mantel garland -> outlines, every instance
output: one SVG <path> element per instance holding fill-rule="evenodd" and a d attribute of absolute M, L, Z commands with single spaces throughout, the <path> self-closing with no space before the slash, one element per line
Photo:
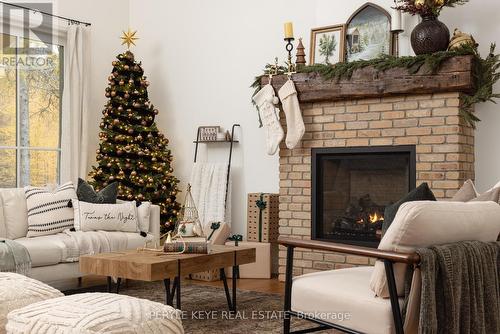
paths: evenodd
<path fill-rule="evenodd" d="M 376 59 L 339 63 L 333 65 L 319 64 L 303 66 L 296 70 L 299 73 L 317 73 L 325 80 L 331 80 L 350 79 L 356 70 L 371 66 L 377 70 L 382 72 L 393 68 L 406 68 L 410 74 L 415 74 L 425 65 L 429 73 L 436 74 L 444 62 L 452 57 L 468 55 L 473 55 L 476 59 L 473 66 L 473 74 L 475 86 L 475 93 L 472 95 L 461 94 L 460 115 L 471 127 L 475 128 L 475 123 L 481 120 L 474 113 L 474 105 L 478 103 L 487 102 L 491 102 L 496 103 L 495 99 L 500 98 L 500 93 L 493 93 L 493 86 L 500 78 L 500 54 L 495 54 L 495 44 L 491 44 L 489 53 L 486 58 L 482 58 L 475 47 L 469 44 L 466 44 L 454 50 L 438 52 L 431 54 L 412 56 L 397 57 L 388 55 L 384 55 Z M 264 74 L 256 77 L 251 87 L 255 89 L 252 98 L 261 88 L 261 79 L 268 74 Z M 277 75 L 282 75 L 286 73 L 288 69 L 284 66 L 278 66 L 277 71 Z M 267 63 L 264 72 L 268 73 L 273 65 Z M 259 117 L 260 127 L 262 125 Z"/>

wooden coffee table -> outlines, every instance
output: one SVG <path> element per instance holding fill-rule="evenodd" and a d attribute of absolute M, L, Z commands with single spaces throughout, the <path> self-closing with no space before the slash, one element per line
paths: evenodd
<path fill-rule="evenodd" d="M 128 279 L 152 282 L 163 280 L 166 293 L 166 304 L 173 306 L 173 300 L 175 295 L 177 308 L 181 310 L 181 282 L 180 278 L 191 274 L 215 269 L 219 269 L 221 278 L 223 282 L 228 306 L 231 311 L 236 311 L 236 281 L 238 266 L 256 261 L 256 249 L 242 246 L 219 246 L 213 245 L 210 254 L 184 254 L 176 255 L 172 254 L 133 250 L 80 256 L 80 271 L 85 274 L 107 276 L 108 289 L 111 293 L 112 283 L 111 277 L 117 278 L 116 293 L 119 293 L 121 279 Z M 229 290 L 224 268 L 231 267 L 233 271 L 232 280 L 232 298 Z"/>

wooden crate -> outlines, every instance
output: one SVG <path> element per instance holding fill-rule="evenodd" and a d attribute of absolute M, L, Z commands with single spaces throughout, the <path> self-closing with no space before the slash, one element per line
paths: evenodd
<path fill-rule="evenodd" d="M 266 242 L 276 242 L 279 235 L 279 194 L 261 193 L 248 193 L 247 214 L 247 241 Z M 264 202 L 266 202 L 266 207 L 262 212 L 262 221 L 261 236 L 259 239 L 259 218 L 260 210 L 256 203 L 261 198 L 261 194 Z"/>

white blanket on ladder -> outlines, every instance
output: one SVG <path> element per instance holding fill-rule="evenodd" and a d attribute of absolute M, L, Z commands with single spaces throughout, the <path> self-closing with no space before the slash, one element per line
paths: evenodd
<path fill-rule="evenodd" d="M 198 213 L 201 222 L 204 227 L 213 222 L 225 222 L 230 224 L 231 218 L 231 182 L 227 183 L 228 163 L 201 163 L 199 162 L 194 164 L 191 176 L 191 191 Z M 226 206 L 226 188 L 229 186 L 227 200 Z"/>

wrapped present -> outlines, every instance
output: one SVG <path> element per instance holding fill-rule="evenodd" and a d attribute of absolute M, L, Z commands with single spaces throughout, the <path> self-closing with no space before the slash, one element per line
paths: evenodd
<path fill-rule="evenodd" d="M 247 216 L 247 241 L 266 242 L 276 242 L 279 235 L 279 194 L 261 193 L 248 193 Z"/>
<path fill-rule="evenodd" d="M 196 280 L 209 282 L 216 281 L 220 280 L 220 270 L 218 269 L 215 269 L 207 271 L 193 274 L 189 275 L 191 279 Z"/>
<path fill-rule="evenodd" d="M 239 278 L 264 278 L 268 279 L 271 278 L 272 266 L 272 244 L 268 243 L 264 243 L 243 241 L 239 241 L 237 246 L 250 247 L 256 248 L 256 262 L 239 266 Z M 226 268 L 226 277 L 232 277 L 232 268 Z M 235 241 L 228 241 L 225 245 L 235 246 Z"/>
<path fill-rule="evenodd" d="M 230 231 L 231 231 L 230 227 L 227 223 L 223 222 L 215 222 L 207 225 L 204 229 L 204 233 L 207 237 L 207 239 L 211 244 L 216 245 L 224 245 L 227 239 L 230 235 Z"/>
<path fill-rule="evenodd" d="M 213 245 L 224 245 L 226 240 L 230 234 L 230 228 L 228 224 L 224 222 L 218 222 L 210 224 L 204 228 L 204 233 L 207 237 L 208 242 Z M 202 272 L 191 275 L 191 279 L 205 281 L 216 281 L 220 279 L 220 275 L 219 270 L 209 270 L 211 271 Z"/>

